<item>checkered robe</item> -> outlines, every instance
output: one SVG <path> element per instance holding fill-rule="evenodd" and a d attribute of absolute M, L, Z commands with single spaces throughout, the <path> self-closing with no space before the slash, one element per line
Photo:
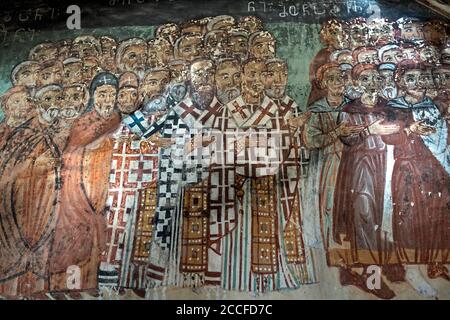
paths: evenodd
<path fill-rule="evenodd" d="M 98 278 L 100 287 L 121 287 L 141 289 L 145 287 L 145 273 L 148 257 L 139 256 L 135 249 L 137 243 L 141 242 L 142 235 L 137 225 L 139 205 L 138 199 L 140 191 L 156 181 L 158 165 L 158 149 L 154 146 L 145 151 L 141 150 L 139 141 L 133 141 L 129 140 L 133 134 L 140 135 L 147 130 L 152 122 L 156 121 L 155 116 L 145 117 L 140 111 L 136 112 L 122 119 L 122 124 L 113 136 L 114 145 L 107 203 L 107 252 L 102 257 Z"/>
<path fill-rule="evenodd" d="M 186 273 L 180 272 L 182 255 L 180 251 L 183 247 L 183 208 L 185 189 L 189 187 L 193 187 L 206 180 L 208 173 L 208 162 L 209 152 L 207 148 L 199 148 L 189 154 L 185 154 L 185 148 L 197 134 L 204 132 L 203 126 L 207 125 L 211 120 L 207 110 L 201 110 L 195 107 L 191 99 L 187 97 L 182 101 L 173 105 L 167 115 L 156 123 L 144 136 L 148 137 L 160 130 L 163 138 L 171 138 L 176 141 L 171 146 L 160 150 L 160 162 L 158 182 L 158 196 L 153 237 L 150 252 L 150 261 L 147 272 L 149 288 L 162 285 L 190 286 L 191 278 L 187 277 Z M 199 277 L 196 271 L 192 282 L 196 283 L 203 282 L 203 276 Z M 213 103 L 217 104 L 216 99 Z"/>
<path fill-rule="evenodd" d="M 266 97 L 261 105 L 250 115 L 243 110 L 253 110 L 252 106 L 245 106 L 239 98 L 226 106 L 237 126 L 236 141 L 243 140 L 243 134 L 251 137 L 264 136 L 267 143 L 262 142 L 258 147 L 241 150 L 234 159 L 236 168 L 235 183 L 236 205 L 234 210 L 238 213 L 237 222 L 230 234 L 222 238 L 223 256 L 221 277 L 223 289 L 259 292 L 284 288 L 294 288 L 303 283 L 313 282 L 312 271 L 307 268 L 301 229 L 299 180 L 300 176 L 299 161 L 300 157 L 298 141 L 292 141 L 286 121 L 296 108 L 295 102 L 288 99 L 276 102 Z"/>

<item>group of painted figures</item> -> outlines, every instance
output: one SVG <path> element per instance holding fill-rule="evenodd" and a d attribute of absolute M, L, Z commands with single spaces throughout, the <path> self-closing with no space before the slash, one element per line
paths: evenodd
<path fill-rule="evenodd" d="M 341 285 L 355 285 L 384 299 L 396 296 L 383 279 L 381 288 L 368 288 L 366 268 L 379 265 L 388 282 L 408 281 L 417 289 L 430 288 L 417 266 L 427 265 L 427 277 L 450 279 L 448 271 L 450 239 L 450 152 L 447 127 L 450 67 L 450 49 L 447 45 L 447 26 L 439 21 L 422 22 L 414 19 L 364 21 L 360 18 L 345 22 L 333 20 L 323 23 L 320 35 L 325 46 L 312 62 L 310 75 L 312 88 L 306 112 L 302 112 L 294 100 L 287 95 L 288 63 L 276 57 L 276 40 L 256 17 L 217 16 L 179 24 L 169 23 L 156 28 L 154 39 L 131 38 L 119 42 L 108 36 L 86 36 L 39 44 L 30 51 L 28 60 L 14 67 L 11 74 L 12 87 L 1 98 L 4 119 L 0 125 L 0 296 L 27 296 L 49 292 L 96 289 L 100 287 L 131 288 L 140 294 L 160 286 L 196 287 L 203 286 L 254 292 L 294 288 L 318 281 L 314 253 L 307 245 L 303 221 L 307 215 L 320 215 L 320 227 L 329 267 L 339 267 Z M 304 211 L 302 201 L 309 188 L 320 190 L 312 210 Z M 308 176 L 303 171 L 311 152 L 311 162 Z"/>
<path fill-rule="evenodd" d="M 380 266 L 385 277 L 389 282 L 408 281 L 417 291 L 429 296 L 438 294 L 420 271 L 418 266 L 425 265 L 428 279 L 442 278 L 450 281 L 449 271 L 444 265 L 449 263 L 450 227 L 450 153 L 448 129 L 450 62 L 448 36 L 448 26 L 438 20 L 425 22 L 411 18 L 402 18 L 393 23 L 383 19 L 368 21 L 359 18 L 346 22 L 332 20 L 325 23 L 321 30 L 321 38 L 326 47 L 319 52 L 310 66 L 312 90 L 308 109 L 312 114 L 303 132 L 305 147 L 321 150 L 315 156 L 321 174 L 316 183 L 318 188 L 321 229 L 328 265 L 340 267 L 340 280 L 343 285 L 353 284 L 382 298 L 392 298 L 395 294 L 383 279 L 379 290 L 369 290 L 367 284 L 367 268 L 373 265 Z M 363 268 L 362 273 L 356 272 L 356 268 Z"/>

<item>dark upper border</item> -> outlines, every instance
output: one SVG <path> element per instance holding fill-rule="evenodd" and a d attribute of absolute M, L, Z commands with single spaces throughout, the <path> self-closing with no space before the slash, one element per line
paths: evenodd
<path fill-rule="evenodd" d="M 359 16 L 367 17 L 375 15 L 395 20 L 401 17 L 410 16 L 424 19 L 441 18 L 429 9 L 413 1 L 393 0 L 382 0 L 378 1 L 368 0 L 257 0 L 253 1 L 243 0 L 114 0 L 89 1 L 85 0 L 61 0 L 57 1 L 47 0 L 0 0 L 0 31 L 11 31 L 19 29 L 59 30 L 66 29 L 66 21 L 69 15 L 65 12 L 69 5 L 77 4 L 81 9 L 81 28 L 91 28 L 125 26 L 142 26 L 157 25 L 168 22 L 179 22 L 201 17 L 228 14 L 237 17 L 248 15 L 254 15 L 262 18 L 264 22 L 289 22 L 316 23 L 332 18 L 347 19 Z"/>

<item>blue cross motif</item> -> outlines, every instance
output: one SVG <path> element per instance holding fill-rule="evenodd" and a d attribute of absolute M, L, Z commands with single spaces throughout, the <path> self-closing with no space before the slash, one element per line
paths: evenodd
<path fill-rule="evenodd" d="M 148 129 L 144 124 L 146 120 L 144 116 L 141 112 L 137 111 L 137 112 L 131 114 L 126 118 L 124 120 L 127 125 L 134 133 L 138 133 L 142 136 L 146 131 Z M 136 130 L 133 130 L 136 126 L 139 130 L 139 132 L 136 132 Z"/>
<path fill-rule="evenodd" d="M 101 80 L 99 81 L 104 83 L 102 84 L 106 84 L 108 81 L 107 77 L 106 76 L 105 74 Z"/>

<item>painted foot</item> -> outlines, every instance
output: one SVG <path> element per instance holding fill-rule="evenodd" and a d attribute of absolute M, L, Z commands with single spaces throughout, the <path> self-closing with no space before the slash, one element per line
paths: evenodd
<path fill-rule="evenodd" d="M 405 269 L 402 265 L 398 264 L 393 264 L 395 265 L 386 265 L 382 267 L 382 272 L 386 277 L 388 281 L 393 282 L 404 282 L 405 280 Z"/>
<path fill-rule="evenodd" d="M 434 264 L 428 265 L 427 272 L 428 277 L 431 279 L 442 278 L 448 281 L 450 281 L 450 276 L 449 271 L 443 264 L 437 263 L 438 264 Z"/>

